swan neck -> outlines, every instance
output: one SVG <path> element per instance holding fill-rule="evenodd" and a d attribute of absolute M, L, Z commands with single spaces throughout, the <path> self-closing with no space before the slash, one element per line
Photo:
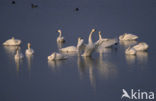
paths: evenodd
<path fill-rule="evenodd" d="M 28 48 L 29 50 L 31 46 L 29 42 L 28 44 Z"/>
<path fill-rule="evenodd" d="M 93 43 L 92 40 L 92 36 L 93 32 L 90 32 L 90 34 L 88 40 L 89 43 Z"/>
<path fill-rule="evenodd" d="M 102 38 L 101 33 L 99 33 L 99 40 L 103 39 Z"/>
<path fill-rule="evenodd" d="M 60 30 L 59 35 L 60 38 L 62 36 L 62 32 Z"/>

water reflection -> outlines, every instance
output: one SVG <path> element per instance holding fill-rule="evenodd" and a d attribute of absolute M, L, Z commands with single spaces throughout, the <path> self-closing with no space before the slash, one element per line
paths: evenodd
<path fill-rule="evenodd" d="M 142 64 L 146 64 L 148 60 L 148 53 L 145 51 L 140 51 L 142 52 L 137 52 L 137 59 L 138 63 Z"/>
<path fill-rule="evenodd" d="M 101 53 L 111 53 L 112 52 L 112 48 L 100 48 L 99 50 L 99 47 L 96 51 L 96 52 Z"/>
<path fill-rule="evenodd" d="M 28 65 L 28 69 L 29 73 L 31 70 L 31 66 L 33 58 L 33 55 L 27 55 L 29 54 L 26 55 Z"/>
<path fill-rule="evenodd" d="M 51 71 L 56 71 L 56 69 L 60 67 L 65 61 L 66 60 L 57 60 L 53 61 L 48 61 L 48 66 L 53 70 Z"/>
<path fill-rule="evenodd" d="M 137 52 L 136 55 L 125 55 L 127 63 L 130 64 L 136 64 L 137 63 L 142 64 L 146 64 L 148 60 L 148 53 L 145 51 L 139 51 L 141 52 Z"/>
<path fill-rule="evenodd" d="M 17 47 L 20 47 L 18 46 L 4 46 L 4 49 L 7 54 L 9 57 L 10 58 L 14 57 L 15 53 L 17 49 Z"/>
<path fill-rule="evenodd" d="M 127 48 L 127 47 L 137 44 L 137 41 L 120 41 L 120 44 Z"/>
<path fill-rule="evenodd" d="M 18 73 L 20 69 L 20 65 L 24 62 L 23 61 L 22 59 L 13 59 L 15 60 L 16 68 L 17 73 Z"/>
<path fill-rule="evenodd" d="M 102 77 L 106 79 L 108 79 L 110 77 L 114 77 L 117 75 L 117 71 L 116 67 L 117 69 L 116 65 L 108 61 L 104 61 L 103 58 L 103 53 L 99 53 L 99 57 L 98 62 L 96 67 L 98 68 L 98 71 L 101 76 Z"/>
<path fill-rule="evenodd" d="M 78 70 L 80 74 L 80 78 L 82 78 L 86 72 L 87 71 L 88 71 L 90 83 L 93 88 L 96 88 L 96 77 L 98 72 L 101 75 L 99 76 L 106 79 L 108 79 L 110 77 L 115 77 L 117 74 L 116 64 L 115 66 L 113 63 L 107 61 L 103 61 L 103 54 L 104 53 L 100 52 L 100 55 L 98 59 L 94 59 L 90 57 L 83 57 L 83 59 L 81 59 L 80 55 L 77 60 Z M 99 71 L 97 72 L 96 73 L 96 70 Z"/>
<path fill-rule="evenodd" d="M 134 55 L 125 55 L 126 60 L 129 65 L 131 64 L 135 64 L 136 56 Z"/>

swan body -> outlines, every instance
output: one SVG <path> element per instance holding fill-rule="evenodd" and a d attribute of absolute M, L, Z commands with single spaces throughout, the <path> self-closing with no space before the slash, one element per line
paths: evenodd
<path fill-rule="evenodd" d="M 31 44 L 29 42 L 28 45 L 28 49 L 26 49 L 25 53 L 26 55 L 30 55 L 34 54 L 34 50 L 31 48 Z"/>
<path fill-rule="evenodd" d="M 21 44 L 21 40 L 17 39 L 16 40 L 13 36 L 12 38 L 4 42 L 3 45 L 10 46 L 16 46 Z"/>
<path fill-rule="evenodd" d="M 81 55 L 87 57 L 91 56 L 95 49 L 98 48 L 99 44 L 100 46 L 103 41 L 101 41 L 101 40 L 95 43 L 92 42 L 92 35 L 94 31 L 95 33 L 95 29 L 91 29 L 93 30 L 91 31 L 88 39 L 88 44 L 86 46 L 85 44 L 84 53 Z"/>
<path fill-rule="evenodd" d="M 129 40 L 134 40 L 138 39 L 138 36 L 136 35 L 126 33 L 124 34 L 119 36 L 119 40 L 129 41 L 127 40 L 131 41 Z"/>
<path fill-rule="evenodd" d="M 15 60 L 18 60 L 23 58 L 24 57 L 22 53 L 21 53 L 19 48 L 17 48 L 15 56 L 14 55 Z"/>
<path fill-rule="evenodd" d="M 148 44 L 144 42 L 141 42 L 136 45 L 132 47 L 137 51 L 145 51 L 149 48 Z"/>
<path fill-rule="evenodd" d="M 100 30 L 99 32 L 99 39 L 96 43 L 103 41 L 101 45 L 100 44 L 99 48 L 107 48 L 111 47 L 119 42 L 118 41 L 118 40 L 114 38 L 115 39 L 103 38 L 102 39 L 101 32 Z"/>
<path fill-rule="evenodd" d="M 53 53 L 49 56 L 48 55 L 48 60 L 51 60 L 49 61 L 54 60 L 63 60 L 67 58 L 65 55 L 58 53 L 55 52 Z"/>
<path fill-rule="evenodd" d="M 83 39 L 79 37 L 78 40 L 77 46 L 70 46 L 63 48 L 60 49 L 61 52 L 68 52 L 66 53 L 71 52 L 78 52 L 83 44 L 84 40 Z"/>
<path fill-rule="evenodd" d="M 125 54 L 130 55 L 135 55 L 136 54 L 136 50 L 133 48 L 129 47 L 125 50 Z"/>
<path fill-rule="evenodd" d="M 62 31 L 60 29 L 58 30 L 59 36 L 57 38 L 57 42 L 60 43 L 64 43 L 65 41 L 64 37 L 62 35 Z"/>

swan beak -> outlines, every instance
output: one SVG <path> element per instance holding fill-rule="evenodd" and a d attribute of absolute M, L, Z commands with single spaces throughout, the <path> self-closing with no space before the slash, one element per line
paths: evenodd
<path fill-rule="evenodd" d="M 92 29 L 92 32 L 95 32 L 95 29 Z"/>

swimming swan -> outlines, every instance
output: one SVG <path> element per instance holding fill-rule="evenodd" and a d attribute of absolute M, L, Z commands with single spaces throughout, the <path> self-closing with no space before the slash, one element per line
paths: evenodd
<path fill-rule="evenodd" d="M 136 45 L 132 47 L 137 51 L 145 51 L 149 48 L 148 44 L 144 42 L 141 42 Z"/>
<path fill-rule="evenodd" d="M 79 37 L 78 40 L 76 48 L 75 46 L 70 46 L 63 48 L 60 49 L 61 52 L 67 52 L 65 53 L 72 52 L 76 52 L 80 51 L 80 49 L 83 44 L 84 40 L 83 39 Z"/>
<path fill-rule="evenodd" d="M 134 40 L 138 39 L 138 36 L 136 35 L 126 33 L 124 34 L 119 36 L 119 40 L 129 41 L 127 40 L 131 41 L 129 40 Z"/>
<path fill-rule="evenodd" d="M 89 35 L 88 42 L 87 46 L 86 44 L 85 46 L 84 53 L 81 55 L 87 57 L 92 55 L 92 54 L 97 47 L 98 49 L 99 44 L 100 46 L 103 41 L 101 41 L 94 43 L 92 41 L 92 35 L 94 31 L 95 33 L 95 29 L 92 29 Z"/>
<path fill-rule="evenodd" d="M 136 54 L 136 50 L 133 48 L 129 47 L 125 50 L 125 54 L 130 55 L 135 55 Z"/>
<path fill-rule="evenodd" d="M 26 49 L 25 53 L 26 55 L 30 55 L 34 54 L 34 50 L 31 48 L 31 44 L 29 42 L 27 45 L 28 49 Z"/>
<path fill-rule="evenodd" d="M 16 53 L 14 57 L 16 61 L 17 60 L 22 59 L 24 57 L 22 53 L 20 52 L 20 48 L 18 47 L 16 51 Z"/>
<path fill-rule="evenodd" d="M 99 48 L 105 48 L 112 47 L 112 46 L 117 44 L 118 42 L 118 40 L 114 38 L 115 39 L 103 38 L 102 39 L 101 32 L 100 30 L 99 33 L 99 39 L 96 43 L 103 41 L 101 45 L 100 44 Z"/>
<path fill-rule="evenodd" d="M 48 55 L 48 60 L 51 60 L 49 61 L 54 60 L 63 60 L 68 58 L 64 55 L 59 53 L 53 52 L 55 53 L 52 53 L 49 57 Z"/>
<path fill-rule="evenodd" d="M 65 41 L 64 37 L 62 37 L 62 31 L 60 29 L 58 30 L 59 36 L 57 38 L 57 42 L 60 43 L 64 43 Z"/>
<path fill-rule="evenodd" d="M 21 40 L 17 39 L 16 40 L 13 36 L 12 38 L 4 42 L 3 45 L 10 46 L 16 46 L 21 44 Z"/>

